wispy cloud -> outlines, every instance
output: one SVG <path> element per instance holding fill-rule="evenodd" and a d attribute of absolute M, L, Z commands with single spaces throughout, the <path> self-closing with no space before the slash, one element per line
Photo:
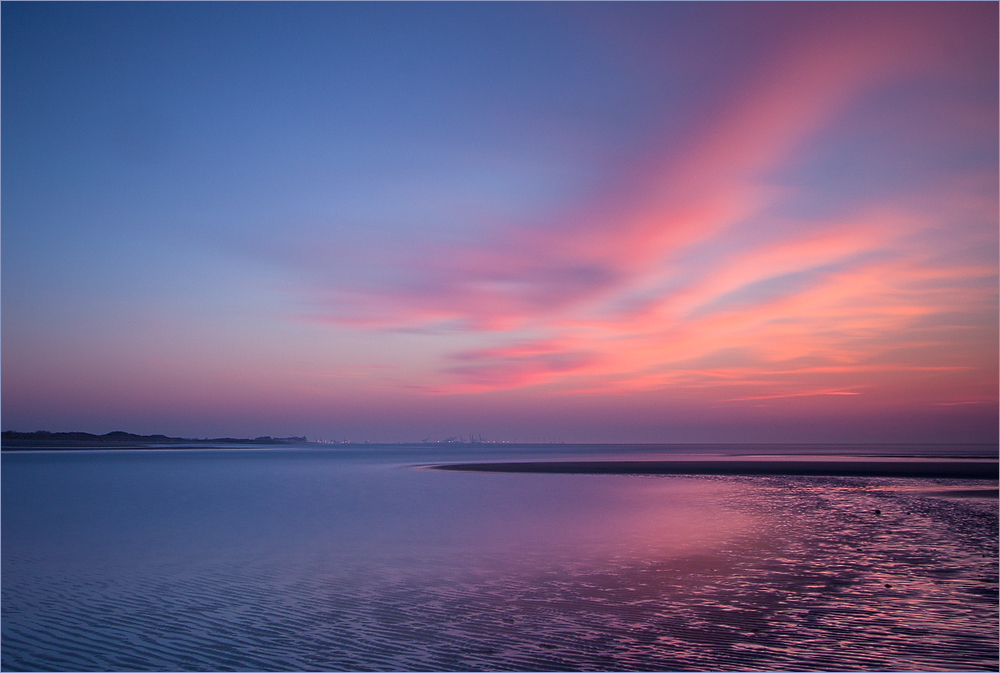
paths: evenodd
<path fill-rule="evenodd" d="M 455 349 L 438 365 L 436 393 L 460 393 L 533 386 L 583 394 L 625 392 L 671 386 L 710 386 L 754 392 L 719 392 L 721 402 L 838 395 L 865 395 L 865 387 L 889 371 L 931 372 L 973 385 L 988 375 L 990 353 L 969 353 L 955 366 L 955 350 L 967 344 L 961 330 L 979 329 L 975 342 L 983 343 L 983 327 L 963 326 L 962 315 L 996 315 L 996 258 L 968 253 L 981 244 L 996 247 L 996 191 L 941 185 L 936 193 L 889 193 L 840 206 L 838 217 L 780 215 L 782 206 L 801 191 L 768 177 L 802 159 L 805 145 L 822 141 L 822 132 L 862 97 L 888 85 L 962 67 L 941 55 L 954 30 L 934 24 L 934 11 L 892 27 L 877 11 L 871 21 L 805 31 L 775 50 L 770 61 L 692 127 L 687 142 L 667 155 L 637 162 L 630 187 L 567 208 L 564 215 L 543 223 L 492 225 L 468 241 L 447 243 L 416 239 L 406 251 L 394 247 L 386 274 L 366 282 L 319 284 L 308 289 L 314 309 L 310 319 L 355 328 L 466 334 L 469 347 Z M 719 353 L 742 352 L 744 368 L 684 365 Z"/>

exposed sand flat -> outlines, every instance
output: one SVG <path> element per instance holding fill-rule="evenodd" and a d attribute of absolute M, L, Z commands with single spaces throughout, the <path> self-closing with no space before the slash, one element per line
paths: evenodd
<path fill-rule="evenodd" d="M 995 480 L 781 476 L 602 476 L 454 472 L 450 475 L 412 465 L 548 461 L 597 463 L 711 461 L 859 463 L 861 456 L 625 454 L 622 448 L 567 447 L 576 454 L 515 454 L 473 447 L 357 447 L 346 450 L 93 451 L 3 454 L 3 629 L 0 668 L 11 671 L 302 670 L 364 671 L 997 671 L 997 501 Z M 879 456 L 868 462 L 932 461 L 928 458 L 889 459 Z"/>
<path fill-rule="evenodd" d="M 921 460 L 917 461 L 900 460 L 816 461 L 753 460 L 675 460 L 671 461 L 562 461 L 467 463 L 434 465 L 430 468 L 443 470 L 513 473 L 610 474 L 654 475 L 773 475 L 886 477 L 998 479 L 998 463 L 994 461 Z"/>

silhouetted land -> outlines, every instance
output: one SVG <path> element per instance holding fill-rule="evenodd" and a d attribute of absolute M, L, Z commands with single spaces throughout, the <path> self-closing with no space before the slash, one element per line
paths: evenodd
<path fill-rule="evenodd" d="M 786 460 L 728 460 L 627 461 L 567 461 L 471 463 L 434 465 L 432 469 L 461 471 L 519 473 L 670 475 L 762 475 L 817 476 L 901 477 L 984 479 L 998 479 L 998 465 L 997 461 L 949 460 L 856 460 L 818 461 Z"/>
<path fill-rule="evenodd" d="M 307 443 L 306 437 L 296 437 L 274 438 L 266 436 L 249 439 L 229 438 L 195 439 L 169 437 L 161 434 L 143 436 L 120 431 L 99 435 L 81 432 L 67 432 L 55 433 L 44 431 L 30 432 L 3 431 L 0 435 L 0 444 L 3 450 L 68 450 L 100 448 L 105 449 L 180 448 L 194 448 L 224 445 L 282 445 Z"/>

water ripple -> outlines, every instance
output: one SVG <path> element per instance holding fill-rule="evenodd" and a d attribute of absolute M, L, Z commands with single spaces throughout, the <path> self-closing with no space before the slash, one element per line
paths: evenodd
<path fill-rule="evenodd" d="M 551 670 L 997 670 L 997 501 L 946 497 L 933 489 L 956 485 L 937 481 L 917 490 L 890 479 L 778 477 L 620 477 L 624 479 L 686 479 L 723 483 L 717 506 L 758 523 L 704 552 L 672 556 L 624 555 L 596 560 L 554 555 L 496 552 L 401 564 L 332 564 L 322 558 L 294 563 L 262 557 L 226 556 L 192 565 L 177 562 L 66 573 L 26 556 L 4 556 L 2 659 L 3 670 Z"/>

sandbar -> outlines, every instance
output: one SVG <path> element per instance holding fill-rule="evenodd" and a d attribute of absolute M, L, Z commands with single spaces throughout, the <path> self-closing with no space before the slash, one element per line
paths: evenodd
<path fill-rule="evenodd" d="M 923 478 L 998 479 L 998 463 L 994 461 L 921 460 L 917 461 L 901 460 L 817 461 L 759 460 L 653 460 L 649 461 L 551 461 L 468 463 L 431 465 L 431 469 L 474 472 L 630 475 L 730 475 L 898 477 Z"/>

